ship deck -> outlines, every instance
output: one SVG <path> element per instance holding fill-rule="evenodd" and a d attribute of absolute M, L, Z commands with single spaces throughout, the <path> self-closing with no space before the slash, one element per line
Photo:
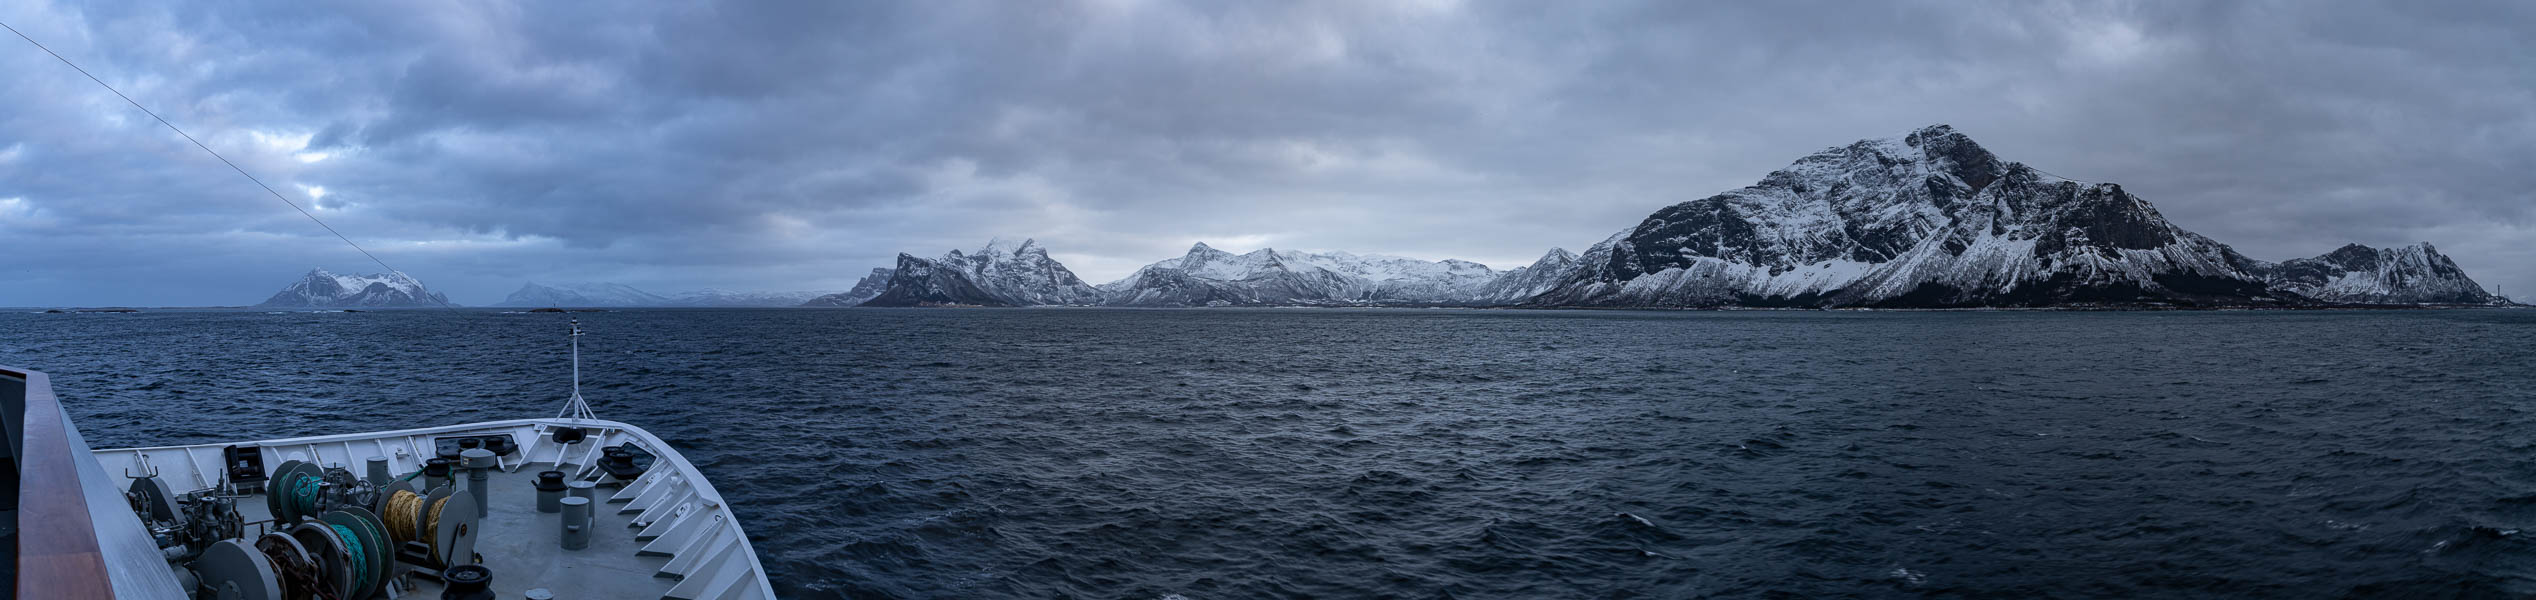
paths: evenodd
<path fill-rule="evenodd" d="M 491 586 L 499 598 L 523 598 L 527 590 L 544 588 L 559 598 L 664 598 L 676 580 L 654 576 L 669 562 L 668 558 L 638 555 L 643 545 L 635 540 L 636 530 L 629 528 L 633 515 L 617 514 L 622 504 L 593 505 L 593 532 L 588 548 L 566 551 L 560 544 L 562 515 L 536 511 L 535 471 L 506 472 L 494 470 L 488 478 L 488 512 L 478 523 L 474 552 L 495 575 Z M 271 519 L 263 493 L 239 500 L 238 511 L 250 524 Z M 442 588 L 434 578 L 408 577 L 415 589 L 401 592 L 405 597 L 439 598 Z M 246 529 L 250 538 L 263 532 L 252 524 Z M 618 490 L 601 486 L 602 500 Z"/>
<path fill-rule="evenodd" d="M 529 419 L 396 431 L 237 443 L 258 450 L 268 474 L 289 459 L 363 472 L 368 457 L 387 457 L 391 472 L 400 475 L 417 471 L 442 439 L 507 434 L 520 448 L 499 458 L 499 467 L 488 471 L 488 514 L 478 522 L 474 551 L 493 573 L 492 588 L 501 598 L 520 598 L 526 590 L 544 588 L 559 598 L 769 599 L 775 597 L 749 542 L 716 491 L 675 449 L 640 429 L 619 422 Z M 104 472 L 126 476 L 155 472 L 176 492 L 220 486 L 223 444 L 93 451 Z M 593 533 L 589 547 L 571 551 L 561 547 L 561 515 L 536 511 L 536 472 L 562 470 L 569 480 L 601 481 L 592 504 Z M 629 444 L 653 455 L 651 467 L 634 481 L 609 483 L 594 465 L 601 447 Z M 265 496 L 258 494 L 237 501 L 250 539 L 270 526 L 256 523 L 270 520 Z M 430 577 L 410 576 L 413 589 L 395 592 L 402 598 L 438 598 L 441 586 Z M 566 446 L 548 441 L 547 430 L 569 424 L 590 432 L 587 440 Z M 454 470 L 452 477 L 464 486 L 464 470 Z"/>

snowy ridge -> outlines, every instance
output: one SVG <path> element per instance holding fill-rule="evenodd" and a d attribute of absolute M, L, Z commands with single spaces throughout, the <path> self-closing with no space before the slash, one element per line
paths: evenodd
<path fill-rule="evenodd" d="M 529 282 L 494 306 L 515 307 L 755 307 L 798 306 L 809 300 L 830 293 L 825 291 L 783 292 L 736 291 L 706 289 L 665 296 L 618 283 L 592 283 L 544 284 Z"/>
<path fill-rule="evenodd" d="M 1576 255 L 1554 249 L 1531 265 L 1499 273 L 1473 262 L 1263 249 L 1237 255 L 1197 243 L 1181 256 L 1155 262 L 1116 282 L 1086 287 L 1027 240 L 1016 248 L 997 241 L 976 254 L 922 260 L 904 254 L 887 287 L 868 305 L 974 304 L 985 305 L 1102 304 L 1127 306 L 1430 305 L 1569 307 L 1781 307 L 2310 306 L 2320 304 L 2486 304 L 2500 302 L 2427 244 L 2386 250 L 2353 245 L 2321 257 L 2270 263 L 2249 259 L 2228 246 L 2170 223 L 2150 204 L 2114 184 L 2074 181 L 1999 158 L 1947 125 L 1934 125 L 1891 138 L 1865 140 L 1812 153 L 1744 188 L 1668 206 Z"/>
<path fill-rule="evenodd" d="M 2352 243 L 2322 256 L 2271 263 L 2249 261 L 2249 268 L 2265 276 L 2275 289 L 2321 302 L 2355 304 L 2497 304 L 2504 302 L 2471 279 L 2447 257 L 2427 243 L 2382 249 Z"/>
<path fill-rule="evenodd" d="M 2242 259 L 2225 246 L 2171 225 L 2149 205 L 2112 184 L 2080 184 L 1997 158 L 1965 136 L 1939 124 L 1896 138 L 1867 140 L 1814 153 L 1746 188 L 1668 207 L 1586 251 L 1574 276 L 1524 304 L 1600 306 L 2037 306 L 2076 303 L 2275 303 L 2260 278 L 2238 267 Z"/>
<path fill-rule="evenodd" d="M 1553 248 L 1532 264 L 1506 271 L 1475 292 L 1469 303 L 1485 305 L 1505 305 L 1516 304 L 1548 292 L 1573 275 L 1580 265 L 1577 255 L 1562 248 Z"/>
<path fill-rule="evenodd" d="M 686 307 L 786 307 L 799 306 L 812 299 L 834 293 L 828 290 L 812 291 L 729 291 L 708 288 L 679 294 L 661 306 Z"/>
<path fill-rule="evenodd" d="M 1087 305 L 1100 303 L 1104 293 L 1085 283 L 1050 256 L 1031 238 L 1014 245 L 999 238 L 973 254 L 954 250 L 937 259 L 925 259 L 902 253 L 883 291 L 862 306 L 974 305 L 989 306 Z"/>
<path fill-rule="evenodd" d="M 1100 286 L 1110 305 L 1143 306 L 1340 305 L 1349 304 L 1466 304 L 1499 275 L 1484 265 L 1460 260 L 1424 261 L 1400 257 L 1333 252 L 1319 253 L 1262 249 L 1237 255 L 1198 243 L 1182 256 L 1152 263 L 1123 279 Z"/>
<path fill-rule="evenodd" d="M 421 282 L 401 273 L 361 275 L 336 275 L 321 269 L 313 270 L 257 306 L 259 307 L 332 308 L 343 307 L 405 307 L 452 306 L 441 293 L 427 291 Z"/>
<path fill-rule="evenodd" d="M 669 298 L 624 285 L 612 283 L 571 283 L 551 285 L 529 282 L 493 306 L 514 307 L 619 307 L 664 306 L 670 302 Z"/>

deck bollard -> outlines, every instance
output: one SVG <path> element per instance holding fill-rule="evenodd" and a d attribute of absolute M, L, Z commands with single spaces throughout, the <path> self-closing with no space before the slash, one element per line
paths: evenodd
<path fill-rule="evenodd" d="M 424 485 L 422 489 L 429 490 L 455 484 L 451 473 L 453 460 L 437 457 L 426 459 L 422 472 Z"/>
<path fill-rule="evenodd" d="M 560 471 L 549 470 L 538 473 L 535 486 L 537 510 L 541 513 L 558 513 L 561 509 L 560 500 L 565 497 L 568 488 L 564 481 L 564 474 Z"/>
<path fill-rule="evenodd" d="M 562 511 L 561 528 L 561 546 L 568 550 L 580 550 L 588 547 L 591 534 L 591 508 L 589 499 L 580 497 L 568 497 L 560 500 Z"/>
<path fill-rule="evenodd" d="M 366 473 L 369 485 L 375 487 L 384 487 L 390 482 L 390 475 L 387 456 L 371 456 L 366 458 Z"/>
<path fill-rule="evenodd" d="M 495 456 L 491 451 L 480 448 L 473 448 L 461 452 L 461 462 L 468 472 L 468 492 L 476 502 L 477 517 L 481 518 L 489 516 L 489 470 L 495 462 Z"/>

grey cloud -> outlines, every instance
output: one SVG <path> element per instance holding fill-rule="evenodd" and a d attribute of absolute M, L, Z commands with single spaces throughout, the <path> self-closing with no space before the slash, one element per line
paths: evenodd
<path fill-rule="evenodd" d="M 1257 245 L 1462 258 L 1515 267 L 1553 245 L 1579 249 L 1665 205 L 1747 184 L 1808 151 L 1949 122 L 2006 157 L 2079 179 L 2121 182 L 2185 225 L 2269 260 L 2321 253 L 2342 243 L 2436 242 L 2484 282 L 2515 292 L 2536 286 L 2536 200 L 2524 157 L 2536 150 L 2536 13 L 2515 3 L 1550 3 L 1401 3 L 371 3 L 324 7 L 166 3 L 95 6 L 32 4 L 7 19 L 145 101 L 295 198 L 322 185 L 321 216 L 460 301 L 491 301 L 522 280 L 618 280 L 659 288 L 840 288 L 900 250 L 928 255 L 998 235 L 1036 236 L 1090 279 L 1106 279 L 1204 240 L 1235 250 Z M 365 271 L 362 258 L 46 56 L 23 47 L 0 52 L 0 135 L 0 236 L 21 259 L 1 275 L 0 304 L 210 304 L 254 301 L 311 264 Z"/>

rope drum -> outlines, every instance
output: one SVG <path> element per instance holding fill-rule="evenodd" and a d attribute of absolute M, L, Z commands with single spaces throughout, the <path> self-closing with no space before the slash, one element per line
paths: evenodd
<path fill-rule="evenodd" d="M 308 515 L 317 514 L 319 507 L 319 496 L 322 491 L 322 478 L 314 476 L 300 476 L 292 483 L 290 489 L 290 499 L 294 508 L 302 515 Z"/>
<path fill-rule="evenodd" d="M 405 490 L 395 490 L 385 502 L 382 518 L 393 540 L 398 545 L 422 539 L 416 535 L 415 522 L 423 499 L 421 495 Z"/>
<path fill-rule="evenodd" d="M 432 502 L 428 511 L 424 525 L 426 532 L 436 532 L 440 530 L 441 517 L 449 501 L 449 497 L 444 497 Z M 427 534 L 425 536 L 434 556 L 441 556 L 443 551 L 436 535 Z"/>
<path fill-rule="evenodd" d="M 328 525 L 343 539 L 354 575 L 353 585 L 355 590 L 367 590 L 374 581 L 374 575 L 370 571 L 371 558 L 360 542 L 361 537 L 350 527 L 342 525 Z"/>
<path fill-rule="evenodd" d="M 383 505 L 384 513 L 381 517 L 393 542 L 398 545 L 418 541 L 424 543 L 433 557 L 444 557 L 444 548 L 439 534 L 442 517 L 452 496 L 447 494 L 438 494 L 436 499 L 402 489 L 392 492 Z"/>
<path fill-rule="evenodd" d="M 319 576 L 316 564 L 300 545 L 288 536 L 278 533 L 268 533 L 257 540 L 253 546 L 269 559 L 277 574 L 284 598 L 316 598 Z"/>

